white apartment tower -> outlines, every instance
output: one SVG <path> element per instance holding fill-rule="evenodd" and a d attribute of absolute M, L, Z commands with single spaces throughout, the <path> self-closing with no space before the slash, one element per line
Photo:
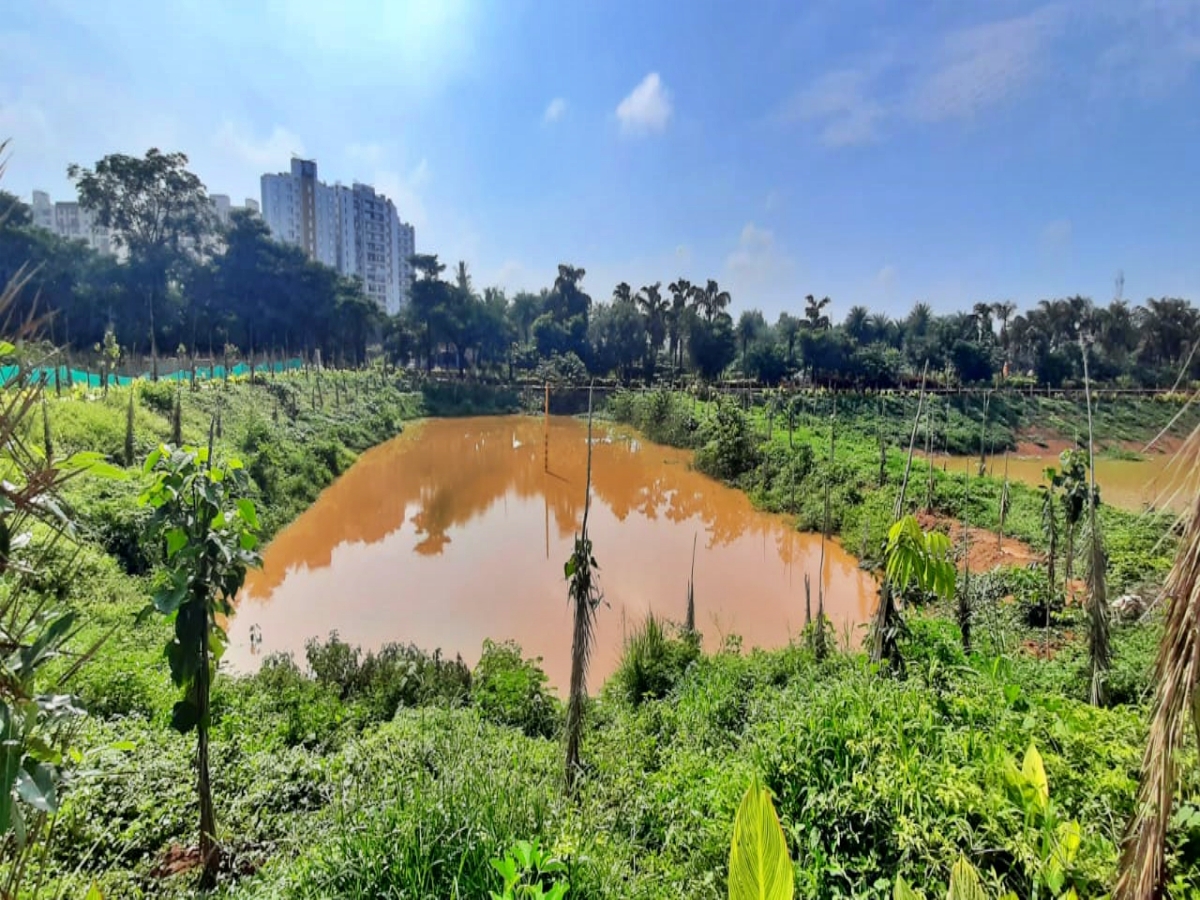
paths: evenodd
<path fill-rule="evenodd" d="M 310 258 L 336 269 L 340 274 L 359 278 L 367 295 L 390 314 L 395 314 L 408 300 L 412 274 L 409 258 L 415 251 L 415 236 L 412 226 L 401 222 L 393 202 L 369 185 L 354 183 L 351 188 L 338 184 L 330 186 L 318 180 L 316 161 L 292 159 L 290 173 L 262 175 L 262 216 L 275 239 L 301 248 Z"/>
<path fill-rule="evenodd" d="M 96 251 L 111 255 L 115 249 L 109 233 L 109 229 L 96 223 L 93 214 L 75 201 L 61 201 L 52 203 L 48 193 L 36 189 L 32 193 L 31 212 L 34 225 L 57 234 L 69 240 L 80 240 Z"/>

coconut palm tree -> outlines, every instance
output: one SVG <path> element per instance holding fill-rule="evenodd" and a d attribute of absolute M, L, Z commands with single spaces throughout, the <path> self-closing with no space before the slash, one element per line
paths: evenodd
<path fill-rule="evenodd" d="M 999 337 L 1001 346 L 1007 349 L 1008 343 L 1008 323 L 1016 310 L 1016 304 L 1011 301 L 999 301 L 992 304 L 992 311 L 996 319 L 1000 321 L 1000 332 Z"/>
<path fill-rule="evenodd" d="M 862 346 L 870 343 L 872 338 L 869 312 L 865 306 L 855 304 L 850 308 L 842 326 L 846 334 L 858 345 Z"/>
<path fill-rule="evenodd" d="M 631 302 L 633 298 L 630 285 L 625 282 L 621 282 L 614 288 L 613 299 L 613 303 Z"/>
<path fill-rule="evenodd" d="M 726 291 L 721 290 L 716 280 L 708 279 L 704 288 L 698 288 L 699 295 L 697 304 L 707 320 L 711 321 L 728 307 L 731 301 L 731 295 Z"/>
<path fill-rule="evenodd" d="M 661 295 L 661 282 L 643 287 L 634 298 L 643 315 L 649 343 L 646 364 L 646 373 L 648 378 L 653 376 L 653 363 L 664 342 L 666 333 L 666 321 L 669 308 L 667 299 Z"/>
<path fill-rule="evenodd" d="M 690 281 L 684 278 L 679 278 L 667 287 L 672 296 L 671 303 L 667 318 L 667 335 L 672 364 L 677 366 L 681 363 L 682 355 L 683 319 L 694 289 Z"/>
<path fill-rule="evenodd" d="M 808 329 L 816 331 L 825 331 L 831 329 L 831 322 L 824 310 L 831 302 L 830 297 L 825 297 L 819 301 L 815 300 L 814 295 L 810 294 L 805 297 L 805 324 Z"/>

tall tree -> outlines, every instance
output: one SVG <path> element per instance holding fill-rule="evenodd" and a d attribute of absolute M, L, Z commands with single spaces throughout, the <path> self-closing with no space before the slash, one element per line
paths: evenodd
<path fill-rule="evenodd" d="M 661 282 L 643 287 L 637 294 L 636 303 L 644 318 L 646 334 L 648 340 L 645 364 L 645 374 L 648 379 L 653 377 L 654 362 L 665 341 L 668 310 L 668 301 L 660 294 Z"/>
<path fill-rule="evenodd" d="M 831 322 L 828 315 L 823 311 L 830 305 L 831 301 L 829 297 L 824 297 L 818 302 L 811 293 L 805 297 L 805 323 L 807 328 L 814 331 L 823 331 L 831 329 Z"/>
<path fill-rule="evenodd" d="M 73 164 L 68 167 L 68 175 L 76 184 L 81 205 L 92 212 L 100 224 L 111 229 L 113 240 L 128 251 L 130 265 L 136 272 L 145 298 L 154 377 L 157 377 L 156 307 L 165 299 L 169 280 L 180 263 L 202 252 L 215 227 L 214 215 L 203 184 L 198 177 L 187 169 L 188 157 L 182 153 L 164 153 L 152 147 L 143 158 L 113 153 L 98 161 L 93 170 Z"/>
<path fill-rule="evenodd" d="M 682 364 L 682 338 L 684 333 L 685 317 L 694 289 L 690 281 L 684 278 L 679 278 L 668 286 L 671 296 L 671 305 L 667 320 L 667 330 L 669 349 L 672 360 L 672 365 L 677 367 Z"/>

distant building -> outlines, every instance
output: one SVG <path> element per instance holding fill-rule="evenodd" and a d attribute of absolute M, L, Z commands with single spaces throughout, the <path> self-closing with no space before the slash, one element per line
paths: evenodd
<path fill-rule="evenodd" d="M 301 248 L 309 258 L 335 268 L 341 275 L 360 278 L 366 294 L 388 313 L 395 314 L 408 300 L 413 275 L 409 258 L 415 250 L 415 233 L 412 226 L 401 222 L 394 203 L 369 185 L 354 183 L 351 187 L 325 184 L 318 179 L 316 161 L 292 159 L 289 173 L 265 174 L 261 177 L 263 218 L 275 239 Z"/>
<path fill-rule="evenodd" d="M 230 196 L 222 194 L 210 194 L 209 199 L 217 219 L 222 226 L 229 226 L 232 213 L 241 210 L 246 210 L 258 215 L 260 209 L 258 201 L 247 198 L 243 207 L 232 206 Z"/>
<path fill-rule="evenodd" d="M 31 212 L 33 224 L 70 240 L 81 240 L 100 253 L 113 254 L 116 249 L 110 235 L 109 229 L 96 223 L 93 214 L 75 201 L 61 201 L 52 203 L 47 192 L 36 190 L 32 192 Z"/>

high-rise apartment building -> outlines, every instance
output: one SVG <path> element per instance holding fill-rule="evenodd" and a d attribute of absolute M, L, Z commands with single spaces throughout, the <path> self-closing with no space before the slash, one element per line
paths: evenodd
<path fill-rule="evenodd" d="M 329 186 L 318 180 L 316 161 L 293 159 L 289 173 L 262 175 L 262 215 L 274 238 L 301 248 L 310 258 L 332 267 L 344 275 L 358 277 L 362 282 L 365 293 L 389 313 L 395 314 L 408 300 L 413 275 L 409 258 L 415 250 L 415 234 L 412 226 L 401 222 L 394 203 L 369 185 L 354 183 L 350 188 L 339 184 Z"/>
<path fill-rule="evenodd" d="M 94 250 L 106 254 L 115 253 L 115 246 L 110 236 L 109 229 L 96 223 L 91 212 L 75 201 L 61 201 L 52 203 L 48 193 L 36 189 L 32 194 L 31 211 L 33 224 L 70 240 L 81 240 Z"/>

